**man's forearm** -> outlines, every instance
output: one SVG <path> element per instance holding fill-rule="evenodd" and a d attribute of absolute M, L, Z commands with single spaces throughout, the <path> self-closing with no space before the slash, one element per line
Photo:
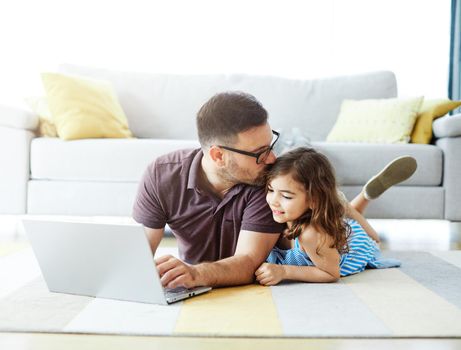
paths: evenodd
<path fill-rule="evenodd" d="M 195 266 L 197 274 L 197 280 L 200 285 L 213 286 L 215 287 L 224 286 L 249 284 L 254 281 L 254 273 L 257 267 L 254 261 L 249 256 L 243 255 L 234 255 L 234 256 L 214 262 L 206 263 L 202 263 Z"/>

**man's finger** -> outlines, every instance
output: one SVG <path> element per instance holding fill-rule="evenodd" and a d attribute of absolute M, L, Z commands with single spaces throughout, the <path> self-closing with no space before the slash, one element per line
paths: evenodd
<path fill-rule="evenodd" d="M 171 259 L 175 259 L 176 258 L 171 255 L 166 255 L 159 257 L 155 259 L 154 260 L 156 264 L 160 264 L 165 262 Z"/>
<path fill-rule="evenodd" d="M 168 289 L 169 288 L 173 288 L 182 287 L 189 288 L 193 287 L 191 280 L 191 276 L 187 274 L 185 276 L 184 274 L 179 276 L 167 284 Z"/>
<path fill-rule="evenodd" d="M 164 286 L 168 286 L 168 284 L 179 276 L 183 275 L 188 272 L 183 268 L 185 267 L 182 266 L 177 266 L 173 268 L 172 268 L 162 275 L 161 280 L 162 285 Z"/>
<path fill-rule="evenodd" d="M 173 258 L 157 265 L 157 269 L 159 273 L 160 276 L 162 276 L 167 272 L 172 269 L 173 269 L 178 266 L 182 266 L 183 264 L 183 262 L 175 258 Z"/>

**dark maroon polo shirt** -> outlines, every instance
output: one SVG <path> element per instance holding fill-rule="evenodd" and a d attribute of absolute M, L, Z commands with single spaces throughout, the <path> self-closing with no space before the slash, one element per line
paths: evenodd
<path fill-rule="evenodd" d="M 282 232 L 283 225 L 276 223 L 273 219 L 271 211 L 265 199 L 265 193 L 263 187 L 240 184 L 233 186 L 222 199 L 210 193 L 206 192 L 199 182 L 199 174 L 203 152 L 199 149 L 193 150 L 180 150 L 157 158 L 146 170 L 140 184 L 133 211 L 133 218 L 138 222 L 149 228 L 163 228 L 167 223 L 177 239 L 180 257 L 185 261 L 193 264 L 205 261 L 214 261 L 229 257 L 234 255 L 240 230 L 246 230 L 273 234 Z"/>

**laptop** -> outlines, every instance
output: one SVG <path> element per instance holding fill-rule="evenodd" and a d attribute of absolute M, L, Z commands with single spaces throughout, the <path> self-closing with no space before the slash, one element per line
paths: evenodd
<path fill-rule="evenodd" d="M 142 225 L 123 225 L 37 220 L 27 219 L 22 221 L 24 228 L 40 267 L 43 276 L 50 292 L 55 292 L 121 300 L 165 305 L 210 291 L 211 287 L 200 287 L 191 289 L 177 288 L 171 290 L 163 288 L 157 270 L 149 243 Z"/>

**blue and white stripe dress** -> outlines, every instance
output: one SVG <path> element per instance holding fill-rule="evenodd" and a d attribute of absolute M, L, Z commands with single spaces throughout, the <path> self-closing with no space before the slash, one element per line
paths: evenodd
<path fill-rule="evenodd" d="M 347 221 L 351 227 L 351 234 L 348 240 L 349 246 L 349 252 L 341 255 L 340 262 L 340 274 L 342 277 L 361 272 L 367 268 L 375 268 L 380 269 L 400 266 L 401 262 L 395 259 L 386 258 L 382 258 L 378 244 L 370 238 L 358 222 L 352 219 L 348 219 Z M 286 265 L 309 266 L 316 266 L 306 253 L 300 247 L 298 238 L 296 238 L 294 244 L 294 248 L 286 250 L 275 247 L 271 252 L 266 260 L 269 263 Z"/>

